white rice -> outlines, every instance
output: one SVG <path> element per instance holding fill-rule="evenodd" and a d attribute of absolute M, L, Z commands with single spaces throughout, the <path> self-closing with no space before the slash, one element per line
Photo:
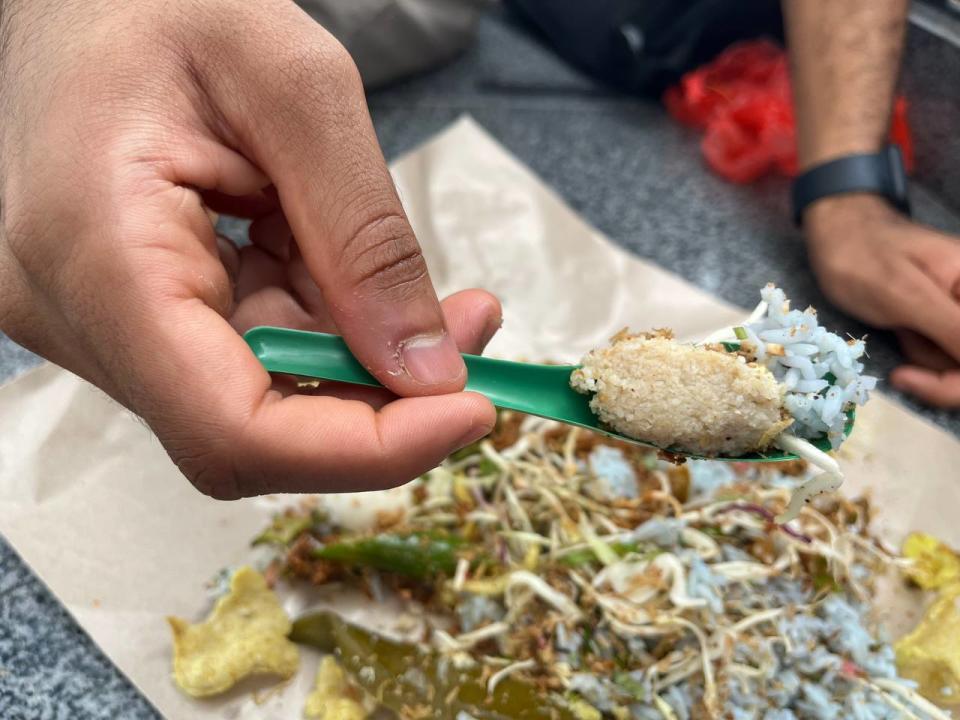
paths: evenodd
<path fill-rule="evenodd" d="M 758 319 L 743 326 L 742 349 L 755 354 L 757 362 L 769 369 L 785 390 L 784 407 L 795 420 L 788 432 L 798 437 L 814 439 L 827 435 L 834 450 L 842 443 L 847 410 L 856 405 L 863 405 L 878 382 L 876 377 L 862 374 L 864 367 L 860 359 L 865 353 L 865 341 L 857 339 L 847 341 L 819 325 L 815 309 L 791 310 L 789 302 L 781 289 L 770 284 L 760 291 L 765 311 Z"/>

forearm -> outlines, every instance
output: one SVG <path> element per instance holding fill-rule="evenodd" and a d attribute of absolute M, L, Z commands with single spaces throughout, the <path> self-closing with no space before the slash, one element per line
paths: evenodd
<path fill-rule="evenodd" d="M 883 145 L 888 133 L 904 39 L 908 0 L 783 0 L 797 122 L 799 163 L 802 169 L 845 154 L 876 151 Z"/>

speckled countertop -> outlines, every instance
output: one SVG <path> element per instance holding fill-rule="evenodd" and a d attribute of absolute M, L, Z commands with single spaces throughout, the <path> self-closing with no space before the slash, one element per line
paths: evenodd
<path fill-rule="evenodd" d="M 792 297 L 818 306 L 825 323 L 861 332 L 864 328 L 833 310 L 817 290 L 807 265 L 801 239 L 788 220 L 785 182 L 771 181 L 747 188 L 731 186 L 706 173 L 701 165 L 695 135 L 672 124 L 657 105 L 615 96 L 571 70 L 498 15 L 483 21 L 477 45 L 448 68 L 371 97 L 371 111 L 388 159 L 425 140 L 467 112 L 562 195 L 572 207 L 617 242 L 731 302 L 752 307 L 758 287 L 770 280 L 782 285 Z M 0 540 L 0 719 L 156 718 L 158 714 L 92 644 L 59 604 L 5 543 Z M 914 198 L 919 219 L 949 231 L 960 232 L 960 218 L 919 187 Z M 17 375 L 39 361 L 0 334 L 0 382 Z M 890 336 L 875 332 L 871 334 L 871 369 L 883 375 L 900 360 Z M 918 409 L 934 421 L 960 435 L 960 416 Z"/>

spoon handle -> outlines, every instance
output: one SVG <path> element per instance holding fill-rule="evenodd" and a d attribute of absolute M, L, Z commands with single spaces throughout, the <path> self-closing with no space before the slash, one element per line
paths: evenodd
<path fill-rule="evenodd" d="M 356 359 L 340 336 L 276 327 L 260 326 L 249 330 L 242 336 L 267 371 L 374 387 L 383 387 Z"/>
<path fill-rule="evenodd" d="M 479 356 L 463 355 L 469 374 L 465 389 L 483 394 L 495 405 L 499 407 L 588 427 L 596 427 L 598 420 L 589 407 L 589 398 L 573 390 L 569 383 L 574 366 L 548 365 L 508 361 Z"/>
<path fill-rule="evenodd" d="M 588 398 L 573 391 L 568 385 L 573 366 L 527 364 L 463 354 L 468 373 L 466 389 L 483 394 L 496 406 L 577 424 L 594 425 L 597 420 L 590 410 Z M 257 327 L 248 331 L 243 337 L 267 371 L 376 387 L 382 386 L 356 359 L 340 336 L 274 327 Z"/>

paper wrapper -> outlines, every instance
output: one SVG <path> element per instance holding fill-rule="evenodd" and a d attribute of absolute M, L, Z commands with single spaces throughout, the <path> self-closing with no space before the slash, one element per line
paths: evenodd
<path fill-rule="evenodd" d="M 81 625 L 161 712 L 170 717 L 297 718 L 317 660 L 307 653 L 296 680 L 258 704 L 245 687 L 225 698 L 201 702 L 186 699 L 171 683 L 171 638 L 164 617 L 170 614 L 197 619 L 204 610 L 204 585 L 222 567 L 249 561 L 249 542 L 283 500 L 264 498 L 228 503 L 203 498 L 181 477 L 149 430 L 99 391 L 57 367 L 44 366 L 0 390 L 0 528 Z M 697 338 L 743 317 L 745 312 L 710 296 L 669 273 L 619 249 L 577 217 L 553 192 L 471 121 L 466 118 L 393 166 L 396 182 L 441 294 L 480 285 L 502 298 L 506 322 L 488 352 L 501 357 L 572 361 L 622 328 L 673 327 L 681 337 Z M 960 546 L 960 526 L 956 520 L 960 442 L 880 395 L 859 413 L 855 434 L 844 448 L 848 493 L 870 489 L 881 513 L 877 525 L 893 544 L 911 529 L 922 529 Z M 895 633 L 915 619 L 888 612 Z M 335 499 L 347 512 L 358 510 L 357 496 Z M 285 603 L 295 613 L 305 600 L 290 595 Z M 371 498 L 364 496 L 364 511 L 370 512 Z"/>

